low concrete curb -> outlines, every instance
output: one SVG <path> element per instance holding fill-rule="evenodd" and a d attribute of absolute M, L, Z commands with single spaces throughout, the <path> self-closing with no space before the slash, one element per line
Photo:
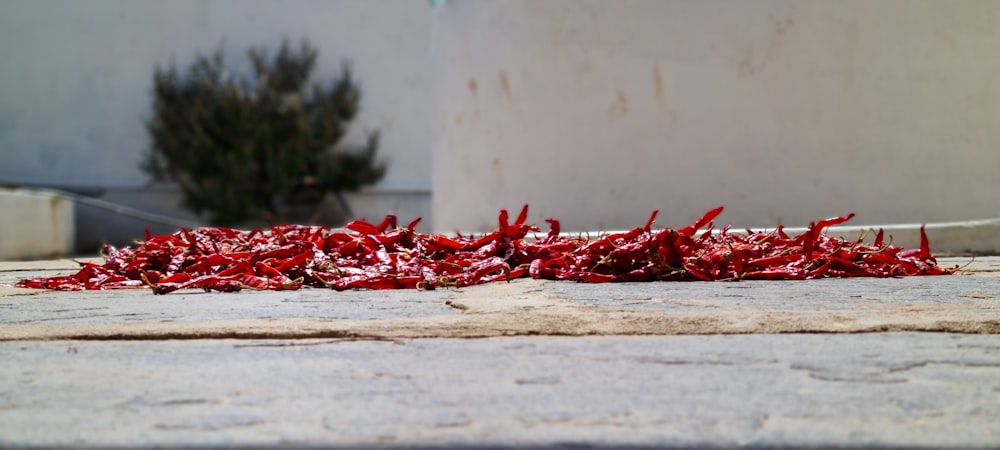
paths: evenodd
<path fill-rule="evenodd" d="M 72 254 L 75 248 L 74 203 L 68 198 L 53 192 L 41 190 L 4 188 L 0 187 L 0 211 L 4 211 L 0 218 L 0 260 L 48 258 Z"/>

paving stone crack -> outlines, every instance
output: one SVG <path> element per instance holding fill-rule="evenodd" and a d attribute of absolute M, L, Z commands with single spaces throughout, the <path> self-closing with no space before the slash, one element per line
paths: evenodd
<path fill-rule="evenodd" d="M 359 336 L 355 337 L 340 338 L 318 342 L 309 342 L 305 343 L 295 342 L 266 343 L 252 344 L 236 344 L 232 346 L 235 348 L 251 348 L 274 347 L 291 347 L 314 346 L 324 345 L 348 342 L 369 341 L 375 341 L 390 342 L 399 345 L 405 345 L 405 341 L 400 339 L 394 339 L 379 337 L 365 337 Z"/>

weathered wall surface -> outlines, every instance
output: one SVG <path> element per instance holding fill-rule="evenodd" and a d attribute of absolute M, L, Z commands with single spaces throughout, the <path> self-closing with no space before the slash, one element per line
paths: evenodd
<path fill-rule="evenodd" d="M 72 2 L 53 0 L 11 0 L 0 6 L 0 183 L 101 188 L 130 191 L 148 180 L 137 166 L 148 144 L 142 122 L 150 115 L 152 74 L 155 66 L 174 63 L 184 69 L 198 52 L 209 53 L 223 42 L 225 57 L 235 71 L 250 69 L 244 53 L 249 46 L 277 47 L 285 35 L 294 41 L 305 36 L 320 52 L 316 78 L 325 81 L 339 74 L 341 60 L 349 60 L 362 87 L 362 110 L 352 129 L 351 141 L 360 142 L 367 131 L 377 129 L 382 132 L 380 153 L 390 163 L 388 175 L 367 197 L 403 195 L 420 197 L 416 210 L 429 209 L 431 117 L 425 112 L 432 99 L 429 89 L 429 39 L 434 11 L 425 0 L 322 0 L 274 1 L 176 0 L 166 1 L 95 0 Z M 163 197 L 159 191 L 148 196 L 118 195 L 136 200 L 130 206 L 161 210 L 142 203 L 142 198 L 157 201 Z M 376 209 L 393 202 L 378 198 Z M 354 205 L 359 213 L 367 213 L 365 204 Z"/>
<path fill-rule="evenodd" d="M 439 102 L 433 183 L 435 223 L 465 229 L 492 228 L 499 208 L 515 209 L 530 202 L 533 222 L 554 215 L 569 229 L 619 228 L 640 225 L 653 208 L 660 208 L 662 225 L 683 225 L 714 205 L 728 205 L 722 220 L 742 226 L 803 225 L 813 219 L 855 211 L 858 223 L 924 222 L 1000 216 L 1000 42 L 1000 3 L 992 1 L 641 1 L 447 2 L 440 8 L 433 46 Z"/>
<path fill-rule="evenodd" d="M 334 76 L 342 59 L 350 59 L 365 91 L 354 140 L 375 127 L 383 132 L 382 153 L 391 165 L 386 179 L 372 190 L 350 197 L 357 213 L 374 217 L 393 210 L 405 218 L 421 215 L 440 230 L 493 227 L 498 208 L 532 204 L 532 222 L 556 215 L 567 229 L 621 228 L 640 224 L 652 209 L 660 208 L 663 225 L 681 225 L 712 206 L 727 204 L 724 220 L 743 226 L 802 225 L 818 217 L 856 211 L 858 223 L 949 221 L 1000 216 L 1000 86 L 1000 4 L 990 1 L 941 2 L 920 0 L 840 1 L 614 1 L 571 0 L 479 2 L 408 0 L 263 1 L 179 0 L 169 2 L 12 0 L 0 7 L 0 181 L 107 188 L 106 198 L 166 214 L 164 191 L 131 193 L 148 180 L 136 167 L 147 144 L 141 122 L 148 117 L 150 77 L 155 64 L 188 64 L 197 51 L 211 51 L 224 38 L 227 59 L 239 66 L 248 45 L 275 45 L 284 36 L 309 38 L 320 50 L 319 77 Z"/>

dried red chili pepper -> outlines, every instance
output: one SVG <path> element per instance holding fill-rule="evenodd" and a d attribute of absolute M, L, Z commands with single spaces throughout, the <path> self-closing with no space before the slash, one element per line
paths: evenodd
<path fill-rule="evenodd" d="M 418 219 L 399 229 L 395 216 L 390 215 L 377 224 L 354 220 L 342 230 L 292 225 L 247 232 L 226 228 L 203 228 L 147 238 L 134 248 L 106 247 L 104 264 L 83 263 L 77 274 L 20 280 L 20 287 L 68 290 L 126 288 L 149 286 L 157 295 L 191 287 L 227 292 L 245 289 L 299 289 L 302 285 L 336 289 L 432 289 L 443 286 L 464 286 L 523 277 L 592 282 L 672 280 L 703 281 L 755 279 L 804 279 L 826 277 L 877 277 L 952 274 L 958 269 L 938 267 L 922 227 L 920 249 L 906 250 L 884 243 L 884 233 L 879 229 L 872 244 L 835 238 L 822 233 L 825 228 L 848 221 L 854 214 L 812 222 L 805 233 L 791 238 L 780 226 L 773 232 L 731 233 L 728 226 L 714 234 L 712 224 L 722 211 L 722 207 L 712 209 L 689 225 L 679 229 L 651 230 L 658 212 L 654 210 L 643 227 L 591 239 L 562 236 L 558 219 L 546 219 L 551 228 L 545 238 L 533 239 L 526 237 L 539 229 L 526 223 L 528 211 L 526 205 L 511 224 L 506 210 L 500 212 L 497 229 L 478 238 L 416 233 Z"/>

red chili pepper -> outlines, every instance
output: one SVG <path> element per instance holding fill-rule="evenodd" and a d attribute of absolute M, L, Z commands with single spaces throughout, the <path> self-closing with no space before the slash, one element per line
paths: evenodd
<path fill-rule="evenodd" d="M 105 264 L 83 263 L 77 274 L 21 280 L 18 286 L 66 290 L 123 288 L 145 286 L 160 294 L 188 288 L 224 291 L 247 289 L 297 289 L 304 285 L 337 289 L 433 289 L 439 286 L 462 286 L 525 277 L 597 282 L 620 281 L 754 279 L 796 279 L 851 276 L 947 275 L 958 269 L 937 266 L 922 227 L 920 249 L 906 250 L 883 243 L 884 232 L 879 230 L 872 245 L 825 236 L 823 229 L 850 220 L 850 215 L 813 222 L 805 233 L 790 238 L 780 226 L 772 233 L 731 233 L 729 225 L 713 234 L 713 222 L 723 208 L 712 209 L 686 228 L 651 231 L 658 211 L 653 211 L 643 227 L 592 239 L 563 237 L 557 219 L 547 219 L 551 230 L 540 240 L 527 239 L 528 233 L 539 229 L 526 223 L 528 211 L 525 206 L 512 224 L 505 210 L 498 216 L 498 229 L 478 238 L 416 233 L 417 219 L 404 228 L 398 228 L 395 216 L 389 215 L 376 226 L 364 221 L 350 222 L 343 231 L 319 227 L 287 225 L 246 232 L 225 228 L 183 229 L 171 235 L 153 236 L 146 232 L 146 240 L 134 248 L 105 247 Z"/>
<path fill-rule="evenodd" d="M 720 206 L 707 212 L 693 223 L 690 225 L 679 230 L 677 233 L 688 236 L 693 236 L 696 231 L 713 221 L 723 210 L 724 206 Z"/>

